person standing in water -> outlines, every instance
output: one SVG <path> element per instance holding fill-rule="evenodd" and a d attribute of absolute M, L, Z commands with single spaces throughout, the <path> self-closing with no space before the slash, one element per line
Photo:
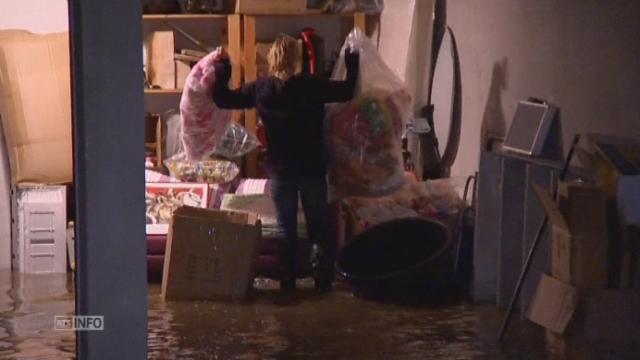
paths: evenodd
<path fill-rule="evenodd" d="M 216 80 L 212 99 L 218 107 L 225 109 L 243 109 L 255 107 L 264 125 L 267 139 L 267 165 L 271 182 L 271 191 L 277 211 L 279 230 L 279 260 L 282 268 L 281 289 L 295 289 L 295 259 L 297 243 L 297 224 L 298 202 L 300 198 L 303 207 L 309 238 L 312 242 L 311 261 L 316 289 L 322 292 L 331 290 L 334 274 L 335 249 L 332 241 L 328 240 L 329 213 L 327 199 L 327 159 L 323 138 L 324 104 L 351 100 L 355 90 L 359 66 L 359 54 L 346 49 L 344 59 L 347 70 L 346 81 L 334 81 L 306 74 L 295 74 L 298 63 L 297 40 L 281 33 L 275 40 L 268 54 L 269 75 L 231 90 L 227 85 L 231 76 L 231 66 L 228 55 L 224 54 L 222 60 L 215 64 Z"/>

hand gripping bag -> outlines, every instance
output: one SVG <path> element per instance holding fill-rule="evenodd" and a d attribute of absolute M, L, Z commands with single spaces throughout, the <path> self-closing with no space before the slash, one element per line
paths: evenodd
<path fill-rule="evenodd" d="M 350 102 L 328 106 L 326 126 L 330 160 L 328 177 L 331 197 L 337 199 L 352 196 L 366 196 L 373 197 L 387 195 L 399 189 L 405 182 L 401 143 L 402 129 L 409 115 L 410 98 L 403 84 L 381 58 L 374 44 L 358 29 L 354 29 L 348 36 L 342 48 L 332 79 L 341 80 L 346 77 L 346 67 L 344 63 L 344 52 L 347 47 L 360 53 L 359 75 L 354 97 Z"/>

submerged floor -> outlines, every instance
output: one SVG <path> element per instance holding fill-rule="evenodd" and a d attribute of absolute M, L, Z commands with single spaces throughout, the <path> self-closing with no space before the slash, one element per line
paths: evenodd
<path fill-rule="evenodd" d="M 293 295 L 281 294 L 276 283 L 268 280 L 257 280 L 257 289 L 248 302 L 237 304 L 210 302 L 163 302 L 160 298 L 158 285 L 151 285 L 149 292 L 149 358 L 156 359 L 379 359 L 540 359 L 551 358 L 545 347 L 543 330 L 528 322 L 516 320 L 510 330 L 507 342 L 502 346 L 494 340 L 503 314 L 490 305 L 458 305 L 412 307 L 375 303 L 355 298 L 345 285 L 339 285 L 334 292 L 321 296 L 314 292 L 309 281 L 300 282 L 301 289 Z M 72 314 L 74 308 L 72 286 L 65 276 L 13 276 L 9 273 L 0 273 L 0 358 L 25 359 L 65 359 L 74 357 L 75 339 L 73 333 L 53 330 L 53 318 L 57 315 Z M 605 358 L 611 359 L 634 358 L 609 353 Z"/>

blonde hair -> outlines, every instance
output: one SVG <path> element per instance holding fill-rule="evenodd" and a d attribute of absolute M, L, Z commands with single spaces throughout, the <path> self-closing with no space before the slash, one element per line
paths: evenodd
<path fill-rule="evenodd" d="M 268 53 L 267 58 L 270 73 L 279 78 L 286 79 L 293 75 L 296 69 L 298 60 L 297 51 L 297 41 L 292 37 L 285 34 L 280 34 L 274 41 Z"/>

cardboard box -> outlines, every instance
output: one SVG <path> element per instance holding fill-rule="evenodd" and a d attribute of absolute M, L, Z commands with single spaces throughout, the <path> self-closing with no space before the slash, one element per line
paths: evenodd
<path fill-rule="evenodd" d="M 604 289 L 589 296 L 587 300 L 585 326 L 586 326 L 585 333 L 587 340 L 594 341 L 605 341 L 636 342 L 640 341 L 640 333 L 637 329 L 638 324 L 640 324 L 640 290 L 636 289 Z"/>
<path fill-rule="evenodd" d="M 35 34 L 21 30 L 0 30 L 0 115 L 8 150 L 13 183 L 27 182 L 42 183 L 70 183 L 73 177 L 72 160 L 71 97 L 70 80 L 69 33 Z"/>
<path fill-rule="evenodd" d="M 155 31 L 148 34 L 145 42 L 147 49 L 147 67 L 149 82 L 153 85 L 157 85 L 164 89 L 176 89 L 176 72 L 174 60 L 175 47 L 173 31 Z"/>
<path fill-rule="evenodd" d="M 598 183 L 606 193 L 610 203 L 609 214 L 610 221 L 609 230 L 610 285 L 624 287 L 630 282 L 631 262 L 630 246 L 626 225 L 640 225 L 640 140 L 599 134 L 586 134 L 587 150 L 583 151 L 580 161 L 585 163 Z"/>
<path fill-rule="evenodd" d="M 586 158 L 589 163 L 589 167 L 595 173 L 595 177 L 599 185 L 603 187 L 609 197 L 615 199 L 618 194 L 619 183 L 622 178 L 629 177 L 636 177 L 640 176 L 640 140 L 627 138 L 596 134 L 586 134 L 588 148 L 581 158 Z"/>
<path fill-rule="evenodd" d="M 182 61 L 176 60 L 175 63 L 175 74 L 176 78 L 175 81 L 177 89 L 183 89 L 185 85 L 187 78 L 191 71 L 191 67 L 189 64 Z"/>
<path fill-rule="evenodd" d="M 606 200 L 605 193 L 596 187 L 582 184 L 559 183 L 559 206 L 557 206 L 547 191 L 536 185 L 535 190 L 549 218 L 551 225 L 552 245 L 551 264 L 552 276 L 563 282 L 582 288 L 604 288 L 608 282 L 608 246 Z"/>
<path fill-rule="evenodd" d="M 261 231 L 261 224 L 256 214 L 203 209 L 188 207 L 182 207 L 174 212 L 168 236 L 162 283 L 162 297 L 167 300 L 240 300 L 246 297 L 247 290 L 252 286 L 254 261 L 257 254 L 257 246 Z"/>
<path fill-rule="evenodd" d="M 248 14 L 252 14 L 256 15 L 261 14 L 267 15 L 276 14 L 301 14 L 313 12 L 320 12 L 320 10 L 307 10 L 307 0 L 237 0 L 236 3 L 235 13 Z"/>
<path fill-rule="evenodd" d="M 540 280 L 539 284 L 528 311 L 527 317 L 532 321 L 556 333 L 561 334 L 564 332 L 575 311 L 578 304 L 579 296 L 578 289 L 549 276 L 543 275 Z"/>

